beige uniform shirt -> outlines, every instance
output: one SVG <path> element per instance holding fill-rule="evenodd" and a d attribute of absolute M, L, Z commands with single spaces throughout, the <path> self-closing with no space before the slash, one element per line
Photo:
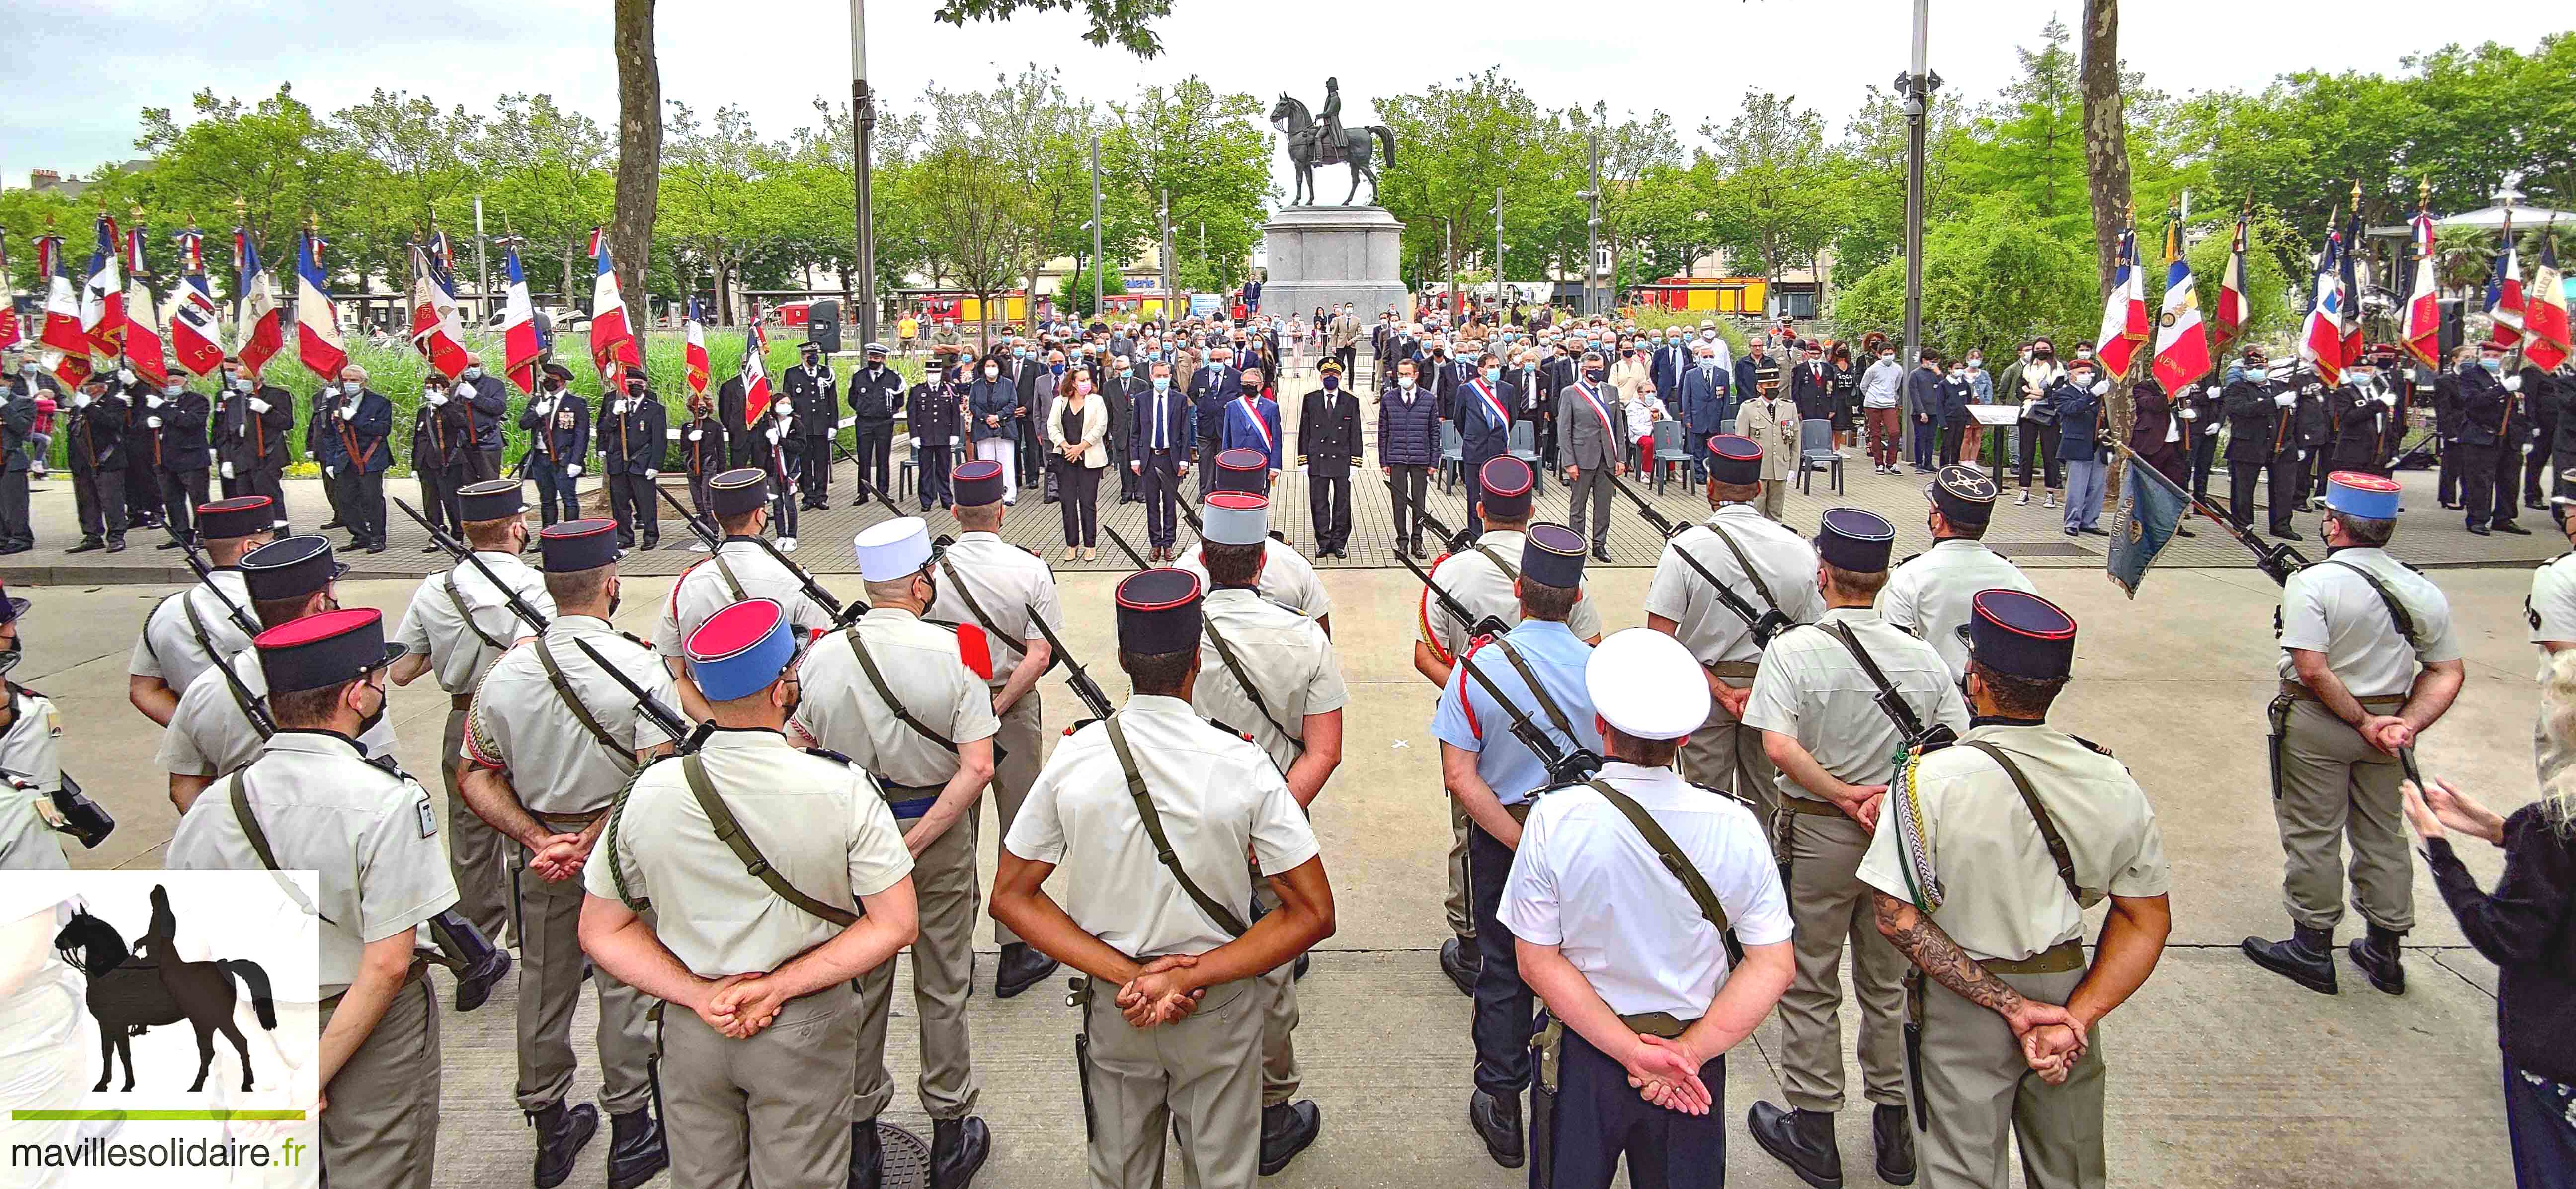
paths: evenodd
<path fill-rule="evenodd" d="M 1986 741 L 2013 757 L 2066 843 L 2083 903 L 2069 896 L 2034 817 L 2002 767 L 1973 747 L 1955 745 L 1922 757 L 1911 776 L 1912 822 L 1945 895 L 1930 918 L 1975 959 L 2019 961 L 2083 935 L 2083 910 L 2109 895 L 2134 898 L 2164 895 L 2170 875 L 2153 809 L 2122 763 L 2052 726 L 1993 722 L 1965 732 L 1962 741 Z M 1898 900 L 1915 902 L 1897 814 L 1908 807 L 1899 796 L 1890 796 L 1858 873 L 1861 881 Z"/>
<path fill-rule="evenodd" d="M 848 636 L 855 629 L 888 688 L 915 719 L 960 745 L 994 736 L 999 728 L 986 682 L 961 661 L 957 634 L 899 608 L 873 608 L 850 628 L 828 634 L 811 648 L 799 669 L 801 700 L 792 724 L 807 738 L 844 756 L 885 784 L 937 790 L 959 770 L 958 753 L 927 738 L 892 714 L 861 666 Z"/>
<path fill-rule="evenodd" d="M 965 533 L 944 553 L 944 564 L 932 569 L 937 595 L 926 618 L 941 622 L 982 627 L 991 638 L 993 670 L 989 686 L 1000 689 L 1024 655 L 1026 643 L 1045 640 L 1044 633 L 1030 621 L 1032 611 L 1061 634 L 1062 620 L 1053 574 L 1043 560 L 989 532 Z"/>
<path fill-rule="evenodd" d="M 1290 546 L 1274 538 L 1265 539 L 1265 560 L 1255 588 L 1261 597 L 1311 619 L 1320 618 L 1330 613 L 1331 601 L 1310 561 Z M 1173 566 L 1198 576 L 1203 588 L 1208 587 L 1208 576 L 1198 545 L 1193 545 L 1187 554 Z"/>
<path fill-rule="evenodd" d="M 1300 755 L 1304 716 L 1341 710 L 1349 700 L 1331 641 L 1314 622 L 1288 609 L 1268 602 L 1251 589 L 1227 588 L 1208 592 L 1203 602 L 1204 629 L 1200 651 L 1200 671 L 1190 704 L 1196 712 L 1249 734 L 1283 772 Z M 1263 703 L 1257 708 L 1215 646 L 1212 633 L 1221 633 L 1259 692 Z"/>
<path fill-rule="evenodd" d="M 1526 534 L 1513 530 L 1489 530 L 1477 539 L 1479 547 L 1443 557 L 1430 571 L 1435 583 L 1480 619 L 1487 615 L 1498 616 L 1507 627 L 1521 623 L 1519 604 L 1513 589 Z M 1459 623 L 1443 603 L 1427 589 L 1420 594 L 1424 638 L 1454 660 L 1468 644 L 1473 623 Z M 1578 640 L 1592 640 L 1601 634 L 1600 615 L 1589 593 L 1589 576 L 1579 584 L 1583 594 L 1569 612 L 1567 627 Z"/>
<path fill-rule="evenodd" d="M 60 870 L 68 867 L 59 837 L 38 812 L 36 802 L 60 787 L 59 751 L 62 732 L 60 715 L 48 698 L 31 690 L 11 685 L 6 689 L 15 717 L 0 739 L 0 792 L 0 870 Z"/>
<path fill-rule="evenodd" d="M 1742 721 L 1749 727 L 1791 735 L 1829 775 L 1853 785 L 1883 784 L 1891 780 L 1902 734 L 1879 704 L 1877 686 L 1829 626 L 1844 622 L 1925 727 L 1943 723 L 1961 732 L 1969 726 L 1965 703 L 1949 671 L 1929 644 L 1891 626 L 1869 609 L 1843 608 L 1826 611 L 1816 625 L 1785 632 L 1774 639 L 1754 682 Z M 1782 771 L 1775 784 L 1783 795 L 1819 800 Z"/>
<path fill-rule="evenodd" d="M 2387 607 L 2364 578 L 2339 565 L 2315 564 L 2291 574 L 2283 586 L 2279 638 L 2284 653 L 2278 667 L 2282 681 L 2299 680 L 2290 649 L 2324 652 L 2329 667 L 2355 698 L 2404 695 L 2411 687 L 2420 665 L 2460 659 L 2462 653 L 2453 635 L 2447 599 L 2428 577 L 2408 568 L 2380 548 L 2347 548 L 2334 551 L 2331 559 L 2366 568 L 2409 611 L 2420 647 L 2410 647 L 2397 631 Z"/>
<path fill-rule="evenodd" d="M 1785 397 L 1757 398 L 1743 401 L 1737 412 L 1737 433 L 1761 446 L 1760 478 L 1765 481 L 1783 481 L 1795 476 L 1799 458 L 1800 416 L 1795 403 Z"/>
<path fill-rule="evenodd" d="M 581 723 L 552 685 L 538 655 L 538 639 L 515 646 L 491 665 L 475 694 L 464 741 L 466 758 L 487 769 L 505 773 L 522 804 L 532 813 L 571 816 L 604 810 L 632 773 L 632 753 L 673 741 L 639 711 L 636 699 L 572 643 L 586 641 L 665 707 L 676 711 L 679 703 L 671 676 L 652 650 L 592 616 L 566 616 L 555 619 L 544 639 L 574 694 L 620 749 L 614 754 Z"/>
<path fill-rule="evenodd" d="M 626 896 L 653 901 L 656 936 L 682 964 L 704 979 L 770 969 L 837 936 L 841 927 L 804 911 L 775 894 L 720 841 L 687 783 L 681 758 L 669 756 L 639 774 L 599 852 L 583 872 L 585 890 L 596 897 L 618 898 L 617 876 L 623 875 Z M 708 734 L 698 751 L 710 783 L 745 834 L 791 887 L 822 902 L 857 912 L 860 898 L 886 891 L 912 873 L 911 857 L 874 781 L 854 766 L 796 749 L 775 730 L 718 728 Z"/>
<path fill-rule="evenodd" d="M 1129 957 L 1205 953 L 1232 939 L 1194 903 L 1156 856 L 1102 723 L 1093 723 L 1061 741 L 1033 784 L 1004 842 L 1011 853 L 1031 862 L 1056 864 L 1057 901 L 1083 929 Z M 1244 856 L 1251 852 L 1263 877 L 1278 876 L 1318 856 L 1319 850 L 1312 828 L 1269 757 L 1252 744 L 1206 723 L 1185 703 L 1168 697 L 1136 696 L 1116 715 L 1174 851 L 1198 888 L 1222 904 L 1249 906 L 1253 889 Z"/>
<path fill-rule="evenodd" d="M 1666 543 L 1646 595 L 1644 611 L 1674 621 L 1676 636 L 1703 665 L 1758 662 L 1761 658 L 1747 623 L 1721 602 L 1708 581 L 1679 554 L 1685 552 L 1715 575 L 1759 615 L 1771 607 L 1761 588 L 1766 587 L 1782 612 L 1795 623 L 1812 623 L 1825 612 L 1816 581 L 1818 558 L 1813 545 L 1791 528 L 1765 517 L 1750 503 L 1724 504 L 1702 524 L 1685 530 Z M 1733 552 L 1715 534 L 1722 527 L 1758 570 L 1761 586 L 1750 580 Z"/>
<path fill-rule="evenodd" d="M 250 639 L 233 620 L 217 592 L 199 583 L 156 604 L 135 644 L 128 668 L 129 675 L 159 677 L 171 690 L 183 693 L 213 664 L 216 656 L 230 656 L 250 646 Z M 253 614 L 244 578 L 237 570 L 226 568 L 212 573 L 217 588 L 248 616 Z M 214 648 L 209 651 L 186 612 L 192 607 Z"/>
<path fill-rule="evenodd" d="M 1954 677 L 1964 674 L 1968 648 L 1959 631 L 1969 623 L 1973 598 L 1983 590 L 2003 588 L 2036 594 L 2036 588 L 2018 567 L 1978 541 L 1953 539 L 1937 542 L 1930 550 L 1897 566 L 1875 601 L 1876 609 L 1887 622 L 1930 643 Z"/>
<path fill-rule="evenodd" d="M 392 638 L 414 653 L 428 656 L 441 688 L 451 694 L 471 694 L 490 665 L 516 641 L 535 632 L 511 610 L 502 594 L 471 564 L 462 564 L 447 573 L 422 580 Z M 541 573 L 507 552 L 477 551 L 477 556 L 549 623 L 557 614 Z"/>
<path fill-rule="evenodd" d="M 356 978 L 364 945 L 411 932 L 427 945 L 426 922 L 459 900 L 438 834 L 438 815 L 426 790 L 405 774 L 365 759 L 348 739 L 328 732 L 288 729 L 271 738 L 250 769 L 249 802 L 281 871 L 317 871 L 315 910 L 320 917 L 319 992 L 326 997 L 341 992 Z M 185 813 L 167 846 L 166 863 L 175 870 L 264 870 L 230 797 L 238 772 L 211 786 Z"/>
<path fill-rule="evenodd" d="M 244 714 L 230 685 L 210 669 L 203 680 L 190 685 L 162 736 L 156 758 L 160 768 L 169 774 L 208 777 L 224 774 L 252 761 L 261 751 L 263 741 L 254 723 Z M 265 709 L 266 684 L 256 648 L 244 647 L 228 662 L 248 692 Z M 391 756 L 397 739 L 388 713 L 356 740 L 369 758 Z"/>
<path fill-rule="evenodd" d="M 833 628 L 832 616 L 808 597 L 796 575 L 751 538 L 730 537 L 721 542 L 716 554 L 692 563 L 674 583 L 651 641 L 654 651 L 666 658 L 685 657 L 685 640 L 716 612 L 746 598 L 766 598 L 780 602 L 800 636 Z M 738 598 L 715 560 L 719 556 L 743 589 Z"/>

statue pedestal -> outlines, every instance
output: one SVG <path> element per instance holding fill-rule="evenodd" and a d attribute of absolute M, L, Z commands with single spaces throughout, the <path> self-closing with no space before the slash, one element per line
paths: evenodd
<path fill-rule="evenodd" d="M 1400 280 L 1400 241 L 1404 225 L 1382 206 L 1295 206 L 1282 208 L 1264 226 L 1268 274 L 1262 292 L 1262 308 L 1277 316 L 1351 303 L 1363 328 L 1391 307 L 1401 316 L 1411 315 L 1410 295 Z"/>

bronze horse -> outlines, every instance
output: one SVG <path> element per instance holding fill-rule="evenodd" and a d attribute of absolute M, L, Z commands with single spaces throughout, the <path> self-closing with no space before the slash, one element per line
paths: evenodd
<path fill-rule="evenodd" d="M 1285 134 L 1289 155 L 1297 176 L 1292 205 L 1312 205 L 1316 196 L 1313 174 L 1317 164 L 1347 163 L 1352 171 L 1351 189 L 1342 205 L 1350 205 L 1363 176 L 1372 189 L 1372 206 L 1378 198 L 1378 176 L 1371 166 L 1373 137 L 1383 142 L 1387 164 L 1395 164 L 1395 142 L 1389 127 L 1378 125 L 1344 129 L 1341 145 L 1322 144 L 1321 132 L 1306 105 L 1283 92 L 1268 116 L 1273 125 Z"/>
<path fill-rule="evenodd" d="M 106 1091 L 120 1055 L 124 1063 L 123 1092 L 136 1088 L 129 1040 L 151 1028 L 186 1020 L 195 1028 L 201 1064 L 190 1092 L 202 1090 L 215 1055 L 213 1038 L 217 1031 L 229 1039 L 242 1060 L 244 1092 L 253 1089 L 251 1062 L 245 1038 L 232 1022 L 236 999 L 231 979 L 237 975 L 247 984 L 259 1024 L 270 1031 L 278 1027 L 269 981 L 262 967 L 248 960 L 178 961 L 174 944 L 176 924 L 165 888 L 156 885 L 151 896 L 154 911 L 149 931 L 130 955 L 120 934 L 106 921 L 80 909 L 54 939 L 55 948 L 88 978 L 87 1003 L 100 1028 L 103 1070 L 93 1092 Z M 147 952 L 155 961 L 137 960 Z"/>

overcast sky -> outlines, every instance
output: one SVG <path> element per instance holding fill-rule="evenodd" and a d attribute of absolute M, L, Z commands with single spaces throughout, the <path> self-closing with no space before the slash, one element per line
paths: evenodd
<path fill-rule="evenodd" d="M 1150 61 L 1082 43 L 1080 17 L 1052 12 L 959 29 L 931 21 L 928 1 L 878 2 L 869 7 L 869 64 L 881 97 L 905 105 L 928 83 L 976 87 L 1032 61 L 1060 67 L 1072 93 L 1105 101 L 1194 72 L 1267 101 L 1284 90 L 1316 105 L 1326 74 L 1341 78 L 1348 124 L 1370 123 L 1373 100 L 1499 64 L 1546 108 L 1609 101 L 1614 112 L 1663 109 L 1691 144 L 1702 121 L 1725 121 L 1748 88 L 1794 95 L 1839 130 L 1869 84 L 1886 84 L 1908 59 L 1910 6 L 1902 0 L 1620 0 L 1581 4 L 1480 0 L 1475 4 L 1290 3 L 1257 5 L 1174 0 L 1174 15 L 1158 25 L 1166 51 Z M 16 80 L 0 109 L 0 184 L 25 186 L 30 167 L 80 174 L 131 156 L 141 107 L 187 108 L 196 89 L 253 99 L 290 80 L 300 97 L 324 113 L 365 99 L 371 89 L 406 90 L 482 111 L 501 93 L 541 90 L 614 126 L 616 95 L 606 0 L 445 0 L 425 5 L 269 0 L 254 6 L 197 0 L 16 0 L 0 37 L 0 76 Z M 2262 84 L 2275 71 L 2297 68 L 2396 70 L 2403 55 L 2437 46 L 2405 35 L 2428 24 L 2419 5 L 2368 0 L 2336 5 L 2209 0 L 2127 5 L 2123 56 L 2170 93 Z M 848 7 L 838 0 L 727 3 L 663 0 L 658 38 L 664 95 L 702 109 L 739 104 L 773 137 L 812 120 L 812 98 L 848 95 Z M 2075 0 L 1933 0 L 1929 59 L 1955 97 L 1987 99 L 2017 70 L 2015 44 L 2032 45 L 2052 12 L 2076 22 Z M 2550 18 L 2519 9 L 2524 50 L 2550 29 L 2576 27 L 2576 8 Z M 1320 180 L 1329 195 L 1345 176 L 1333 168 Z"/>

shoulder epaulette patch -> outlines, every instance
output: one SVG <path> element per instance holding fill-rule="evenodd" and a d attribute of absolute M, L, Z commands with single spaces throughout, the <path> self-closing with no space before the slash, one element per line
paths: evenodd
<path fill-rule="evenodd" d="M 1895 564 L 1899 566 L 1903 565 L 1923 556 L 1923 553 L 1919 553 L 1910 554 L 1900 560 Z"/>
<path fill-rule="evenodd" d="M 2083 737 L 2069 734 L 2071 738 L 2089 750 L 2106 757 L 2116 758 L 2110 749 Z"/>
<path fill-rule="evenodd" d="M 855 766 L 854 762 L 847 756 L 829 748 L 815 746 L 801 749 L 807 754 L 816 756 L 837 762 L 845 766 Z"/>
<path fill-rule="evenodd" d="M 389 753 L 381 755 L 370 756 L 364 761 L 370 765 L 377 767 L 400 779 L 411 780 L 410 776 L 400 765 L 396 757 Z"/>

